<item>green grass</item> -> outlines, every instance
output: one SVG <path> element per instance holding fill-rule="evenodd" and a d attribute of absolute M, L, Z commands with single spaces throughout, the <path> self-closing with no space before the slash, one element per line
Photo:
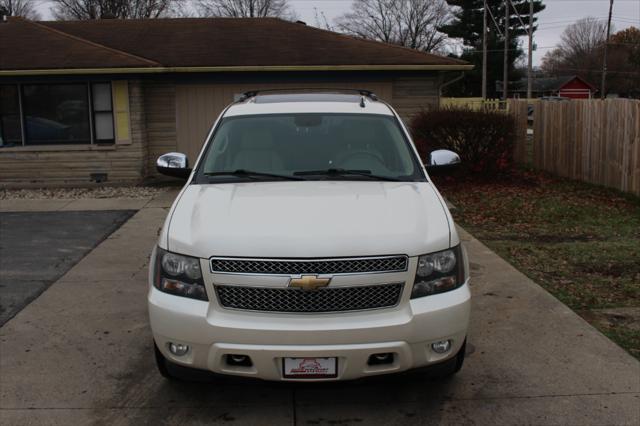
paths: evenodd
<path fill-rule="evenodd" d="M 437 182 L 439 189 L 456 207 L 453 214 L 458 223 L 496 252 L 590 322 L 636 357 L 640 358 L 640 332 L 629 325 L 630 321 L 617 321 L 610 323 L 594 320 L 590 313 L 605 308 L 640 307 L 640 198 L 623 194 L 617 191 L 582 183 L 519 171 L 513 176 L 494 182 L 479 182 L 468 179 L 460 182 Z"/>

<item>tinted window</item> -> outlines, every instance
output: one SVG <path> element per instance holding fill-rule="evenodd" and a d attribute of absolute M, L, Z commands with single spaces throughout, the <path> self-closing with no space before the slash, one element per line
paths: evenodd
<path fill-rule="evenodd" d="M 89 115 L 88 91 L 86 84 L 58 84 L 54 85 L 35 84 L 23 86 L 23 95 L 22 99 L 26 138 L 25 144 L 29 145 L 52 144 L 87 144 L 91 142 Z"/>
<path fill-rule="evenodd" d="M 409 180 L 421 178 L 414 156 L 395 118 L 390 116 L 355 114 L 279 114 L 270 115 L 231 117 L 223 119 L 205 153 L 204 160 L 199 169 L 199 175 L 240 169 L 258 172 L 292 175 L 296 172 L 313 170 L 340 169 L 365 170 L 377 175 Z M 215 177 L 222 180 L 226 177 Z"/>
<path fill-rule="evenodd" d="M 19 145 L 22 143 L 20 118 L 19 110 L 18 85 L 0 85 L 0 145 Z"/>

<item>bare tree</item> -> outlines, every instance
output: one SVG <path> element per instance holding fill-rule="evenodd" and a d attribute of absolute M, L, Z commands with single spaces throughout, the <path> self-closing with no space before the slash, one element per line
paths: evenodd
<path fill-rule="evenodd" d="M 288 0 L 198 0 L 198 8 L 201 14 L 205 16 L 230 17 L 242 18 L 265 17 L 277 17 L 290 19 L 293 17 L 293 13 L 287 1 Z"/>
<path fill-rule="evenodd" d="M 577 74 L 591 82 L 595 82 L 600 74 L 599 67 L 601 63 L 601 51 L 606 39 L 606 22 L 592 17 L 586 17 L 566 27 L 556 48 L 548 52 L 543 58 L 541 68 L 545 74 L 550 75 Z"/>
<path fill-rule="evenodd" d="M 437 30 L 450 19 L 449 8 L 444 0 L 355 0 L 350 11 L 337 19 L 336 26 L 340 31 L 360 37 L 396 44 L 415 49 L 426 51 L 433 51 L 440 47 L 446 39 L 446 35 Z"/>
<path fill-rule="evenodd" d="M 592 17 L 588 17 L 579 20 L 566 28 L 561 36 L 561 40 L 558 47 L 565 57 L 578 57 L 591 54 L 596 49 L 600 47 L 605 42 L 607 25 L 605 21 L 602 21 Z"/>
<path fill-rule="evenodd" d="M 35 6 L 35 0 L 0 0 L 0 9 L 4 10 L 7 16 L 19 16 L 31 20 L 37 20 L 41 19 L 40 14 L 36 11 Z"/>
<path fill-rule="evenodd" d="M 180 5 L 185 0 L 50 0 L 53 4 L 51 11 L 56 19 L 65 20 L 74 19 L 83 20 L 113 18 L 130 19 L 139 19 L 156 18 L 169 15 L 172 11 Z"/>

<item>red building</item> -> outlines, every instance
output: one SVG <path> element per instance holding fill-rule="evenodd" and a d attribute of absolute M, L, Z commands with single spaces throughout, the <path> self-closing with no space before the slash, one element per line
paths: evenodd
<path fill-rule="evenodd" d="M 532 82 L 532 97 L 537 98 L 551 96 L 556 97 L 556 96 L 574 99 L 589 99 L 593 97 L 597 90 L 597 88 L 577 75 L 569 76 L 538 78 L 534 78 Z M 527 94 L 527 79 L 525 78 L 518 81 L 510 83 L 509 93 L 509 97 L 516 97 L 525 98 Z M 497 89 L 502 92 L 502 82 L 496 82 Z"/>

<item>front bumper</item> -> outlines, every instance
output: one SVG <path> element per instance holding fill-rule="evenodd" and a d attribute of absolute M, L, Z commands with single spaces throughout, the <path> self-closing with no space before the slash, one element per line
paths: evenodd
<path fill-rule="evenodd" d="M 151 287 L 148 296 L 150 323 L 155 341 L 162 354 L 173 363 L 216 373 L 253 377 L 269 380 L 284 380 L 282 373 L 282 358 L 287 357 L 307 358 L 320 357 L 338 357 L 338 378 L 306 380 L 344 380 L 402 371 L 441 362 L 454 356 L 462 346 L 467 333 L 470 310 L 470 292 L 467 282 L 462 287 L 449 292 L 412 300 L 406 295 L 396 308 L 344 313 L 296 314 L 268 313 L 226 310 L 213 302 L 204 302 L 166 294 Z M 254 364 L 250 367 L 228 365 L 225 358 L 228 354 L 248 355 Z M 393 363 L 380 365 L 367 365 L 370 355 L 389 352 L 394 354 Z M 446 354 L 438 354 L 431 350 L 431 343 L 448 339 L 452 341 L 452 348 Z M 188 344 L 191 349 L 183 356 L 175 356 L 168 351 L 168 342 Z"/>

